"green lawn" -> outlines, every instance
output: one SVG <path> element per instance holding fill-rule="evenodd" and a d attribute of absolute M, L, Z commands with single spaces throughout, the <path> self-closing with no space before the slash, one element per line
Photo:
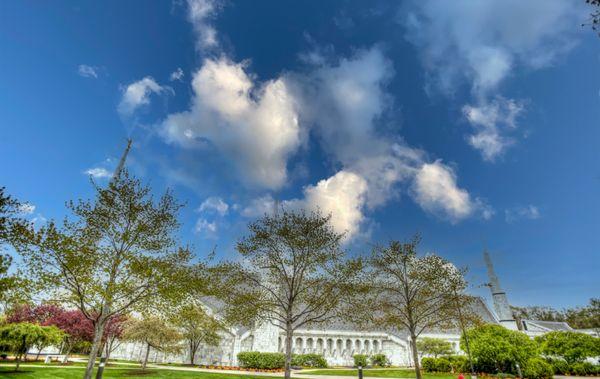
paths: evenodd
<path fill-rule="evenodd" d="M 415 373 L 413 369 L 390 368 L 388 369 L 364 369 L 362 374 L 366 377 L 397 378 L 415 378 Z M 358 370 L 354 369 L 320 369 L 318 370 L 309 370 L 299 373 L 306 375 L 326 375 L 349 376 L 358 377 Z M 426 379 L 430 378 L 433 379 L 456 379 L 458 375 L 439 373 L 441 374 L 433 373 L 423 373 L 423 378 Z"/>
<path fill-rule="evenodd" d="M 164 369 L 153 369 L 149 368 L 144 372 L 137 368 L 132 368 L 128 369 L 122 368 L 107 368 L 104 372 L 104 378 L 134 378 L 157 379 L 238 379 L 265 379 L 265 377 L 242 375 L 213 373 L 193 372 L 180 371 Z M 82 378 L 84 370 L 78 367 L 74 368 L 44 367 L 21 367 L 18 372 L 14 372 L 14 366 L 8 366 L 4 365 L 0 367 L 0 378 L 37 379 L 78 379 Z"/>

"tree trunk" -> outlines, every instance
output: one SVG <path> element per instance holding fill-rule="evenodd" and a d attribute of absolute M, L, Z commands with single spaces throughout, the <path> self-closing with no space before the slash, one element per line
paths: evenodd
<path fill-rule="evenodd" d="M 291 375 L 291 371 L 292 349 L 292 344 L 293 332 L 292 328 L 288 325 L 286 329 L 285 350 L 285 354 L 284 379 L 290 379 Z"/>
<path fill-rule="evenodd" d="M 21 355 L 20 354 L 16 354 L 18 355 L 15 355 L 16 363 L 15 371 L 18 371 L 20 364 L 21 359 Z"/>
<path fill-rule="evenodd" d="M 193 365 L 194 365 L 195 355 L 197 351 L 198 347 L 198 345 L 193 342 L 195 341 L 190 341 L 190 364 Z"/>
<path fill-rule="evenodd" d="M 36 355 L 35 361 L 36 361 L 38 360 L 40 355 L 43 348 L 39 348 L 38 353 Z"/>
<path fill-rule="evenodd" d="M 102 342 L 102 338 L 105 326 L 106 320 L 99 319 L 96 323 L 94 330 L 94 337 L 91 349 L 84 376 L 84 379 L 91 379 L 92 377 L 96 359 Z"/>
<path fill-rule="evenodd" d="M 415 335 L 411 333 L 411 347 L 413 358 L 414 365 L 415 369 L 416 379 L 422 379 L 419 360 L 418 356 L 417 345 L 416 341 L 417 339 Z"/>
<path fill-rule="evenodd" d="M 150 351 L 150 345 L 148 344 L 147 343 L 147 347 L 144 359 L 142 365 L 142 370 L 145 370 L 147 365 L 148 360 Z"/>

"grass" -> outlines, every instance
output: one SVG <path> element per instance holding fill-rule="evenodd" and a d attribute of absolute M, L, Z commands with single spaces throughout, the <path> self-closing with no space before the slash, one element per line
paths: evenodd
<path fill-rule="evenodd" d="M 366 377 L 391 378 L 412 378 L 416 377 L 414 369 L 390 368 L 386 369 L 364 369 L 362 374 Z M 301 372 L 299 374 L 308 375 L 320 375 L 343 376 L 347 376 L 358 377 L 358 370 L 354 369 L 319 369 L 317 370 L 309 370 Z M 423 379 L 455 379 L 457 375 L 446 373 L 423 373 Z"/>
<path fill-rule="evenodd" d="M 228 374 L 197 372 L 182 371 L 163 369 L 155 369 L 149 368 L 144 371 L 138 368 L 105 368 L 103 378 L 133 378 L 156 379 L 266 379 L 263 377 L 244 375 Z M 14 366 L 8 366 L 4 365 L 0 367 L 0 378 L 37 379 L 78 379 L 82 378 L 84 372 L 83 368 L 75 367 L 71 368 L 49 367 L 21 367 L 18 372 L 14 372 Z"/>

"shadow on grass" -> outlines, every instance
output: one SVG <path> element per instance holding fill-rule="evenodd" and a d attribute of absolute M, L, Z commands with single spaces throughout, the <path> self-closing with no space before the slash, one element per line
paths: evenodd
<path fill-rule="evenodd" d="M 126 376 L 140 376 L 153 375 L 157 374 L 157 371 L 155 370 L 148 370 L 136 369 L 127 370 L 127 371 L 121 375 Z"/>
<path fill-rule="evenodd" d="M 17 371 L 16 371 L 13 369 L 9 370 L 0 370 L 0 374 L 2 374 L 2 376 L 14 376 L 30 374 L 31 374 L 35 372 L 31 370 L 26 370 L 20 369 Z"/>

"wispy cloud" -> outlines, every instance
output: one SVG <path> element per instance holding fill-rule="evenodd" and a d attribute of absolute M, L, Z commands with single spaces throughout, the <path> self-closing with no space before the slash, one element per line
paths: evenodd
<path fill-rule="evenodd" d="M 22 215 L 30 215 L 34 213 L 36 208 L 36 206 L 30 203 L 22 203 L 18 208 L 18 212 Z"/>
<path fill-rule="evenodd" d="M 215 212 L 221 216 L 225 216 L 228 212 L 230 206 L 225 202 L 224 202 L 222 198 L 218 197 L 210 197 L 204 200 L 198 209 L 199 212 Z"/>
<path fill-rule="evenodd" d="M 175 71 L 170 74 L 170 76 L 169 80 L 172 81 L 182 81 L 184 74 L 183 70 L 181 68 L 177 68 Z"/>
<path fill-rule="evenodd" d="M 538 207 L 533 205 L 529 205 L 525 206 L 519 206 L 515 207 L 505 210 L 505 219 L 507 223 L 511 223 L 517 221 L 521 219 L 526 219 L 533 220 L 537 219 L 541 217 L 540 211 Z"/>
<path fill-rule="evenodd" d="M 427 74 L 426 90 L 430 93 L 438 91 L 450 96 L 458 90 L 464 80 L 470 85 L 474 104 L 464 106 L 469 110 L 476 109 L 490 122 L 481 130 L 481 124 L 476 124 L 476 133 L 468 137 L 469 144 L 481 152 L 485 160 L 492 161 L 516 141 L 506 136 L 508 130 L 501 125 L 506 123 L 505 118 L 493 115 L 498 113 L 498 96 L 501 85 L 509 78 L 515 75 L 518 67 L 537 69 L 551 65 L 562 55 L 569 51 L 576 43 L 574 31 L 585 15 L 583 4 L 560 0 L 483 0 L 475 2 L 468 0 L 458 0 L 449 2 L 428 0 L 414 0 L 405 9 L 403 22 L 407 30 L 407 38 L 417 46 Z M 519 104 L 519 112 L 523 110 L 523 102 L 509 98 L 504 104 Z M 492 116 L 486 116 L 485 112 L 491 112 Z M 464 112 L 467 118 L 471 112 Z M 519 126 L 513 122 L 513 128 Z"/>
<path fill-rule="evenodd" d="M 110 178 L 113 174 L 105 168 L 101 167 L 93 167 L 95 168 L 91 168 L 84 171 L 85 174 L 93 177 L 94 178 Z"/>
<path fill-rule="evenodd" d="M 117 109 L 122 116 L 131 116 L 135 110 L 142 106 L 150 103 L 150 94 L 159 94 L 167 88 L 158 84 L 152 77 L 148 76 L 138 81 L 132 83 L 126 86 L 123 92 L 122 98 Z"/>
<path fill-rule="evenodd" d="M 78 66 L 78 74 L 83 77 L 90 78 L 98 78 L 98 67 L 82 64 Z"/>

